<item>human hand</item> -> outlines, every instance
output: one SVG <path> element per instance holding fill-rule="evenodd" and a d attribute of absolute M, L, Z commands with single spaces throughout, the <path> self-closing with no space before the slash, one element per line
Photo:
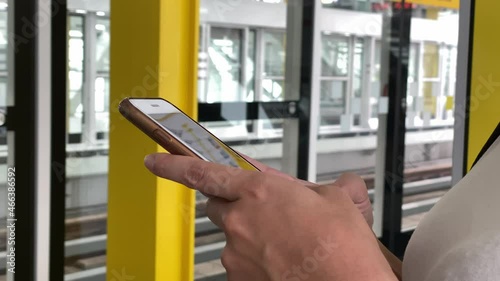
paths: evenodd
<path fill-rule="evenodd" d="M 368 190 L 365 182 L 360 176 L 350 173 L 345 173 L 340 176 L 333 185 L 337 186 L 348 195 L 361 213 L 370 227 L 370 229 L 373 225 L 374 219 L 373 214 L 373 210 L 368 193 Z"/>
<path fill-rule="evenodd" d="M 375 237 L 347 193 L 335 186 L 306 188 L 295 180 L 275 175 L 232 168 L 188 157 L 165 154 L 154 154 L 145 159 L 146 165 L 155 175 L 181 183 L 211 196 L 208 202 L 207 211 L 208 217 L 226 233 L 227 243 L 222 256 L 222 262 L 227 271 L 228 281 L 285 280 L 294 281 L 306 279 L 313 280 L 395 280 L 387 262 L 379 250 Z"/>
<path fill-rule="evenodd" d="M 360 177 L 352 173 L 344 173 L 332 185 L 338 187 L 349 196 L 365 219 L 370 227 L 372 227 L 374 219 L 373 214 L 373 209 L 369 197 L 365 181 Z M 318 186 L 317 184 L 294 178 L 291 176 L 257 161 L 243 154 L 244 158 L 258 168 L 262 172 L 278 176 L 301 183 L 303 185 L 310 187 Z"/>

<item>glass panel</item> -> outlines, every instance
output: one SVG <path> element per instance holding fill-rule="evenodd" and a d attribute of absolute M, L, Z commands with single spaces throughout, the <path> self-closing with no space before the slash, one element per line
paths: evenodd
<path fill-rule="evenodd" d="M 457 48 L 452 46 L 448 46 L 445 48 L 445 52 L 443 56 L 445 60 L 444 65 L 444 72 L 443 77 L 444 81 L 443 94 L 444 94 L 442 106 L 443 110 L 443 115 L 440 117 L 444 120 L 451 120 L 454 118 L 453 114 L 456 79 L 457 57 Z"/>
<path fill-rule="evenodd" d="M 376 11 L 377 7 L 382 7 L 381 5 L 382 3 L 378 1 L 358 0 L 322 0 L 323 7 L 330 8 L 350 10 L 354 10 L 367 12 Z M 377 6 L 375 4 L 379 4 Z"/>
<path fill-rule="evenodd" d="M 365 69 L 364 64 L 364 40 L 358 38 L 355 43 L 354 49 L 353 68 L 353 85 L 354 97 L 361 98 L 362 94 L 362 89 L 363 77 Z"/>
<path fill-rule="evenodd" d="M 341 37 L 337 35 L 332 35 L 322 34 L 322 76 L 342 76 L 344 77 L 348 75 L 349 61 L 349 38 L 345 37 Z"/>
<path fill-rule="evenodd" d="M 440 66 L 440 45 L 436 43 L 427 42 L 423 44 L 423 64 L 422 69 L 423 77 L 421 86 L 422 88 L 423 107 L 417 114 L 422 120 L 416 124 L 426 126 L 430 125 L 431 121 L 437 118 L 440 110 L 441 96 L 442 91 L 441 88 L 441 81 L 445 81 L 439 76 L 442 75 L 439 68 Z"/>
<path fill-rule="evenodd" d="M 409 61 L 408 72 L 409 70 L 408 80 L 409 82 L 413 82 L 418 80 L 418 51 L 419 45 L 414 43 L 412 43 L 410 47 Z"/>
<path fill-rule="evenodd" d="M 427 115 L 432 119 L 436 118 L 435 117 L 437 104 L 436 103 L 437 99 L 436 98 L 440 89 L 435 86 L 438 86 L 437 82 L 424 82 L 423 81 L 422 86 L 424 101 L 423 115 Z"/>
<path fill-rule="evenodd" d="M 262 79 L 262 92 L 259 101 L 280 101 L 284 100 L 285 90 L 284 88 L 286 52 L 286 37 L 284 31 L 276 31 L 266 30 L 262 32 L 264 60 Z"/>
<path fill-rule="evenodd" d="M 84 88 L 83 84 L 84 80 L 84 26 L 83 28 L 84 21 L 82 16 L 72 15 L 69 18 L 69 51 L 68 55 L 69 63 L 69 71 L 68 75 L 69 79 L 69 86 L 68 97 L 69 105 L 68 109 L 69 113 L 69 126 L 68 130 L 70 143 L 80 142 L 83 129 L 83 123 L 84 107 L 83 102 L 84 98 L 83 94 Z"/>
<path fill-rule="evenodd" d="M 107 134 L 109 131 L 109 97 L 110 85 L 109 81 L 110 59 L 110 22 L 109 18 L 101 16 L 96 17 L 95 31 L 96 37 L 95 49 L 96 57 L 96 66 L 97 78 L 95 79 L 94 90 L 95 91 L 94 98 L 94 103 L 95 125 L 94 127 L 96 134 L 95 138 L 98 140 L 107 139 Z"/>
<path fill-rule="evenodd" d="M 347 92 L 347 82 L 339 80 L 340 81 L 335 80 L 329 81 L 330 80 L 321 81 L 321 106 L 320 110 L 321 114 L 321 125 L 339 125 L 341 115 L 345 113 L 345 109 Z"/>
<path fill-rule="evenodd" d="M 220 10 L 220 1 L 214 0 L 200 1 L 200 43 L 199 60 L 198 99 L 201 103 L 222 103 L 222 113 L 236 110 L 228 102 L 264 102 L 281 101 L 289 99 L 285 93 L 286 62 L 291 58 L 286 54 L 288 41 L 287 18 L 287 1 L 266 0 L 262 1 L 250 0 L 232 1 L 230 9 Z M 283 138 L 283 131 L 294 126 L 289 124 L 284 128 L 285 123 L 295 121 L 279 120 L 231 121 L 202 123 L 205 127 L 233 148 L 274 168 L 282 170 L 291 162 L 286 159 L 290 153 L 283 153 L 285 140 Z M 225 275 L 217 255 L 212 260 L 195 264 L 195 279 L 207 280 L 218 274 Z M 196 232 L 196 247 L 226 240 L 222 232 L 216 229 L 209 231 L 198 228 Z M 206 216 L 204 208 L 205 196 L 197 194 L 197 217 L 201 219 Z M 202 70 L 207 69 L 206 76 Z"/>
<path fill-rule="evenodd" d="M 444 81 L 444 94 L 448 96 L 455 96 L 454 86 L 456 81 L 457 51 L 457 47 L 451 46 L 447 46 L 443 55 L 444 59 L 445 59 L 444 64 L 445 64 L 443 77 Z"/>
<path fill-rule="evenodd" d="M 265 78 L 264 78 L 262 82 L 262 86 L 263 96 L 261 97 L 261 101 L 276 101 L 283 100 L 284 90 L 284 78 L 273 79 Z"/>
<path fill-rule="evenodd" d="M 199 30 L 198 58 L 198 102 L 206 102 L 207 85 L 208 73 L 208 56 L 206 48 L 207 38 L 207 33 L 204 25 L 200 25 Z"/>
<path fill-rule="evenodd" d="M 413 191 L 405 196 L 403 201 L 402 231 L 413 230 L 421 219 L 430 209 L 451 187 L 451 175 L 453 144 L 453 119 L 448 119 L 453 113 L 453 100 L 448 100 L 447 96 L 454 96 L 454 87 L 456 71 L 456 56 L 452 55 L 450 50 L 455 48 L 458 38 L 452 38 L 449 34 L 454 33 L 458 34 L 458 15 L 454 12 L 440 12 L 429 14 L 425 24 L 436 26 L 436 30 L 428 30 L 428 39 L 421 43 L 412 45 L 410 51 L 408 84 L 408 103 L 406 141 L 404 165 L 405 169 L 404 183 L 412 183 Z M 423 27 L 416 24 L 420 31 L 412 27 L 412 32 L 423 32 Z M 439 42 L 431 38 L 440 38 Z M 442 32 L 437 29 L 445 27 Z M 446 45 L 441 42 L 446 40 Z"/>
<path fill-rule="evenodd" d="M 77 279 L 74 275 L 83 271 L 104 269 L 106 265 L 106 249 L 105 245 L 107 229 L 107 190 L 108 178 L 107 174 L 108 166 L 109 99 L 110 43 L 110 26 L 109 13 L 86 11 L 82 9 L 70 16 L 69 56 L 70 96 L 68 103 L 70 110 L 70 142 L 66 148 L 67 156 L 66 163 L 66 200 L 65 239 L 67 244 L 82 245 L 74 248 L 71 254 L 66 253 L 65 266 L 66 279 Z M 93 279 L 98 280 L 105 280 L 105 274 L 99 274 Z M 85 57 L 85 54 L 92 54 L 91 57 Z M 93 247 L 97 243 L 99 247 Z M 75 2 L 73 7 L 78 6 Z"/>
<path fill-rule="evenodd" d="M 242 30 L 238 29 L 215 27 L 210 28 L 210 37 L 208 51 L 209 62 L 208 71 L 208 92 L 205 100 L 209 103 L 220 102 L 242 101 L 246 99 L 242 94 L 241 84 L 242 68 L 241 62 L 242 46 Z"/>
<path fill-rule="evenodd" d="M 263 31 L 264 51 L 264 71 L 263 76 L 268 77 L 284 77 L 285 73 L 285 59 L 286 61 L 285 49 L 286 43 L 285 32 L 279 31 Z"/>
<path fill-rule="evenodd" d="M 320 86 L 320 126 L 316 150 L 317 155 L 316 166 L 316 182 L 323 184 L 332 183 L 340 177 L 343 173 L 350 172 L 358 174 L 366 179 L 368 189 L 372 191 L 375 166 L 376 133 L 366 128 L 370 117 L 377 118 L 377 108 L 380 80 L 380 48 L 366 52 L 365 48 L 372 45 L 372 38 L 363 38 L 352 36 L 343 36 L 338 34 L 322 33 L 322 76 Z M 368 130 L 367 134 L 361 137 L 353 133 L 362 130 Z M 334 29 L 333 23 L 329 28 Z M 367 62 L 373 61 L 373 65 Z"/>
<path fill-rule="evenodd" d="M 7 42 L 9 35 L 8 36 L 7 23 L 7 11 L 5 10 L 0 10 L 0 71 L 7 71 Z"/>
<path fill-rule="evenodd" d="M 423 66 L 423 72 L 424 78 L 438 78 L 439 76 L 439 45 L 436 43 L 432 43 L 426 42 L 425 44 L 424 42 L 423 61 L 424 65 Z"/>
<path fill-rule="evenodd" d="M 256 51 L 257 47 L 256 36 L 256 30 L 250 28 L 249 33 L 248 42 L 248 54 L 246 60 L 246 101 L 250 102 L 254 100 L 255 94 L 256 72 Z"/>
<path fill-rule="evenodd" d="M 407 89 L 407 112 L 417 112 L 417 103 L 419 94 L 418 91 L 418 79 L 419 81 L 418 74 L 418 52 L 419 44 L 411 44 L 410 48 L 409 59 Z"/>
<path fill-rule="evenodd" d="M 95 113 L 96 117 L 95 120 L 96 122 L 95 127 L 97 134 L 96 138 L 101 139 L 108 138 L 102 134 L 109 132 L 109 103 L 110 83 L 108 77 L 98 77 L 95 81 Z"/>
<path fill-rule="evenodd" d="M 96 70 L 99 72 L 109 72 L 110 66 L 110 59 L 109 55 L 110 49 L 110 22 L 108 18 L 98 17 L 96 20 L 95 31 L 96 29 Z"/>
<path fill-rule="evenodd" d="M 375 120 L 378 124 L 378 116 L 379 112 L 378 108 L 379 102 L 378 102 L 381 95 L 381 84 L 380 80 L 381 70 L 382 65 L 381 64 L 381 42 L 377 39 L 375 42 L 374 54 L 373 52 L 374 57 L 373 61 L 374 65 L 372 71 L 371 81 L 370 86 L 370 91 L 371 93 L 369 103 L 370 117 L 370 121 Z"/>

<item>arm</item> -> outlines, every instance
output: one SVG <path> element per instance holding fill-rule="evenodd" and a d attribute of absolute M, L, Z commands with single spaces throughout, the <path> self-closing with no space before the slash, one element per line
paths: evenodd
<path fill-rule="evenodd" d="M 402 263 L 400 259 L 398 258 L 391 252 L 379 241 L 378 242 L 381 251 L 388 262 L 393 272 L 398 279 L 400 281 L 402 280 Z"/>

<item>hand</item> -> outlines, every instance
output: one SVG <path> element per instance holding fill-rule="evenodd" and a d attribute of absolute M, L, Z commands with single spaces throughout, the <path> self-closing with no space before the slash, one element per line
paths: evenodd
<path fill-rule="evenodd" d="M 374 218 L 373 215 L 373 210 L 368 193 L 368 190 L 365 182 L 362 178 L 357 175 L 350 173 L 346 173 L 341 175 L 339 179 L 333 184 L 337 186 L 348 195 L 361 213 L 370 227 L 370 229 L 373 225 Z"/>
<path fill-rule="evenodd" d="M 274 175 L 232 168 L 188 157 L 165 154 L 155 154 L 146 158 L 145 164 L 154 174 L 180 183 L 212 196 L 207 205 L 208 217 L 226 233 L 227 243 L 222 255 L 222 262 L 227 271 L 228 281 L 281 280 L 297 281 L 307 278 L 311 280 L 395 280 L 390 268 L 379 249 L 376 239 L 349 196 L 338 187 L 333 186 L 327 187 L 318 186 L 307 188 L 294 180 Z"/>
<path fill-rule="evenodd" d="M 344 173 L 333 184 L 333 186 L 337 186 L 349 196 L 365 219 L 371 228 L 374 220 L 373 215 L 373 209 L 369 197 L 365 181 L 360 177 L 351 173 Z M 274 169 L 259 162 L 245 155 L 243 155 L 247 161 L 251 162 L 255 166 L 261 171 L 265 173 L 279 176 L 290 180 L 294 180 L 301 184 L 309 187 L 318 186 L 317 184 L 294 178 L 278 170 Z"/>

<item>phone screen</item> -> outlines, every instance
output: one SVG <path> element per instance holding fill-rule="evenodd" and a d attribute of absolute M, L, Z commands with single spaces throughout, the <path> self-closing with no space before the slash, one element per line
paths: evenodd
<path fill-rule="evenodd" d="M 146 110 L 142 108 L 147 105 L 138 106 L 132 99 L 131 101 L 133 104 L 162 127 L 170 134 L 203 159 L 212 162 L 234 167 L 239 167 L 246 170 L 256 170 L 256 168 L 211 134 L 200 125 L 181 112 L 174 106 L 163 100 L 158 100 L 158 104 L 155 103 L 151 109 Z M 150 102 L 149 106 L 153 105 Z"/>

